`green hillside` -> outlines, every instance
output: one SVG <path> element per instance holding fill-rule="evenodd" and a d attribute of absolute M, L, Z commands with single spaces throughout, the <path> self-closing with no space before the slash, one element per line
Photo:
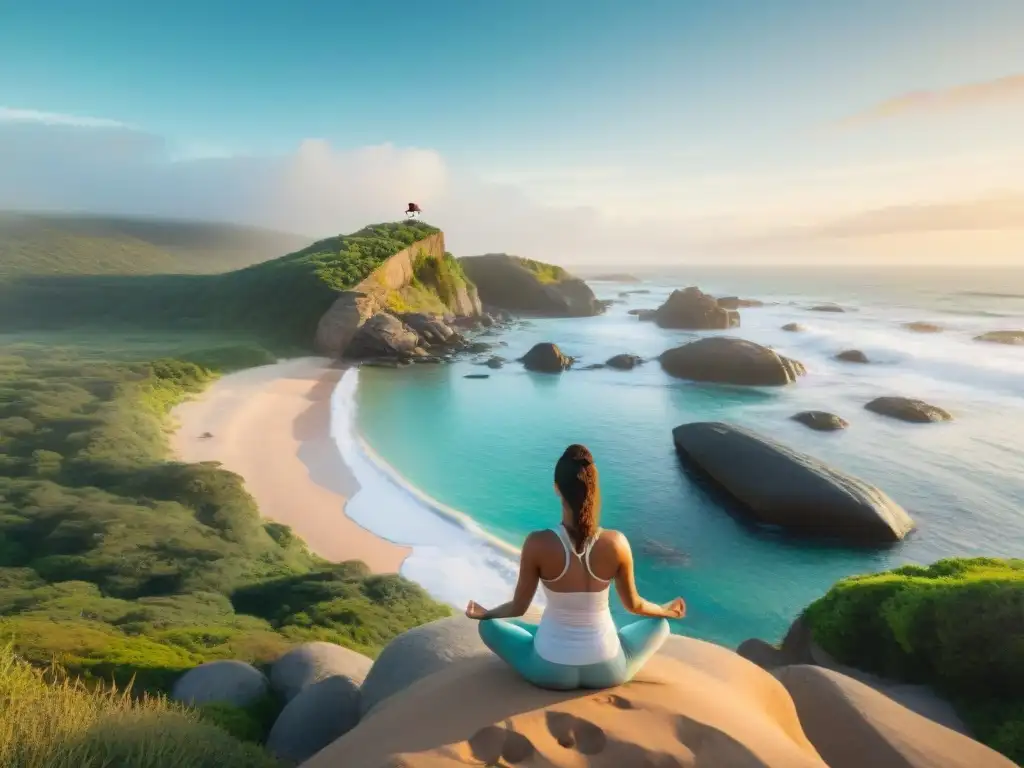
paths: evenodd
<path fill-rule="evenodd" d="M 352 234 L 323 239 L 290 254 L 224 274 L 94 275 L 26 275 L 0 282 L 0 326 L 8 330 L 52 330 L 79 328 L 238 332 L 257 335 L 275 343 L 310 344 L 318 321 L 340 291 L 353 287 L 386 259 L 420 239 L 440 230 L 420 222 L 372 225 Z"/>
<path fill-rule="evenodd" d="M 308 237 L 258 228 L 228 224 L 101 216 L 0 212 L 0 280 L 27 275 L 76 275 L 186 273 L 208 274 L 235 270 L 293 251 L 308 244 Z"/>

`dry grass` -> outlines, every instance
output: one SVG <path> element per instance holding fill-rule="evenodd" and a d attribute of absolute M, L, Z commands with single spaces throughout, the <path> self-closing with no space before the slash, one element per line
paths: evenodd
<path fill-rule="evenodd" d="M 258 747 L 240 742 L 215 725 L 200 722 L 198 713 L 160 697 L 133 698 L 126 692 L 111 688 L 90 689 L 56 668 L 43 672 L 18 659 L 9 647 L 0 647 L 0 766 L 7 768 L 227 768 L 277 768 L 280 764 Z"/>

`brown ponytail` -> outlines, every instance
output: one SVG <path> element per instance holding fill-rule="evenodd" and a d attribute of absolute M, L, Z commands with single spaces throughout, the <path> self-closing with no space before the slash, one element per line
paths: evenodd
<path fill-rule="evenodd" d="M 554 482 L 572 514 L 572 524 L 566 528 L 577 552 L 581 551 L 587 539 L 593 536 L 597 531 L 600 511 L 600 495 L 597 469 L 591 452 L 583 445 L 573 444 L 566 449 L 556 464 L 554 474 Z"/>

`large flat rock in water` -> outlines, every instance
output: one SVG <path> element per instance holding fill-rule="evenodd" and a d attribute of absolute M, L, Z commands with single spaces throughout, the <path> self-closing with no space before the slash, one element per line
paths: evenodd
<path fill-rule="evenodd" d="M 881 544 L 900 540 L 915 526 L 908 514 L 881 490 L 818 460 L 744 428 L 719 422 L 696 422 L 675 427 L 672 438 L 681 457 L 699 468 L 740 503 L 756 523 L 777 526 L 795 535 L 836 538 L 859 544 Z"/>

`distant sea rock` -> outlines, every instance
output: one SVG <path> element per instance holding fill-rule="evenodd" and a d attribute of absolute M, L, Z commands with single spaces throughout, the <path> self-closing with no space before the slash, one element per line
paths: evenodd
<path fill-rule="evenodd" d="M 559 373 L 571 367 L 574 359 L 563 354 L 556 344 L 544 342 L 535 345 L 521 360 L 527 369 L 535 372 L 550 373 Z"/>
<path fill-rule="evenodd" d="M 779 355 L 774 350 L 740 338 L 720 336 L 714 336 L 701 339 L 664 352 L 659 359 L 663 369 L 670 375 L 679 378 L 728 384 L 759 386 L 780 386 L 795 382 L 797 378 L 805 373 L 805 367 L 799 362 Z"/>
<path fill-rule="evenodd" d="M 847 310 L 840 306 L 835 304 L 821 304 L 809 307 L 810 311 L 834 313 L 843 313 Z"/>
<path fill-rule="evenodd" d="M 793 416 L 792 419 L 808 427 L 817 431 L 834 431 L 844 429 L 849 426 L 848 422 L 837 415 L 828 412 L 820 411 L 804 411 Z"/>
<path fill-rule="evenodd" d="M 866 354 L 860 350 L 852 349 L 850 350 L 845 350 L 835 355 L 835 358 L 840 361 L 864 364 L 870 363 Z"/>
<path fill-rule="evenodd" d="M 919 321 L 904 323 L 903 327 L 911 331 L 918 333 L 938 333 L 943 331 L 943 327 L 939 325 L 927 322 Z"/>
<path fill-rule="evenodd" d="M 596 281 L 612 282 L 623 283 L 641 283 L 640 279 L 628 273 L 604 273 L 590 278 Z"/>
<path fill-rule="evenodd" d="M 927 423 L 945 421 L 949 421 L 954 418 L 950 413 L 939 407 L 918 399 L 895 396 L 887 396 L 874 399 L 865 405 L 866 409 L 878 414 L 910 423 Z"/>
<path fill-rule="evenodd" d="M 785 324 L 781 329 L 781 330 L 789 332 L 803 332 L 807 330 L 805 326 L 795 322 Z"/>
<path fill-rule="evenodd" d="M 1007 345 L 1024 345 L 1024 330 L 1005 330 L 988 332 L 975 337 L 975 341 L 1004 344 Z"/>
<path fill-rule="evenodd" d="M 717 299 L 719 306 L 728 309 L 736 310 L 743 308 L 755 308 L 764 306 L 764 302 L 759 300 L 740 298 L 733 295 L 728 297 L 721 297 Z"/>
<path fill-rule="evenodd" d="M 654 317 L 656 324 L 663 328 L 701 330 L 739 328 L 740 321 L 739 312 L 720 306 L 718 300 L 696 287 L 689 287 L 683 290 L 675 290 L 661 307 L 656 310 Z"/>
<path fill-rule="evenodd" d="M 636 316 L 639 321 L 654 321 L 658 310 L 650 309 L 635 309 L 628 311 L 628 314 Z"/>
<path fill-rule="evenodd" d="M 621 370 L 630 370 L 639 365 L 643 364 L 644 360 L 639 356 L 631 354 L 618 354 L 607 360 L 605 364 L 609 367 Z"/>
<path fill-rule="evenodd" d="M 883 544 L 901 540 L 915 525 L 908 514 L 881 490 L 857 478 L 745 428 L 718 422 L 697 422 L 678 426 L 673 431 L 673 439 L 680 456 L 697 467 L 739 502 L 746 514 L 756 523 L 777 526 L 791 534 L 813 537 L 828 537 L 861 544 Z"/>
<path fill-rule="evenodd" d="M 570 274 L 560 267 L 506 254 L 488 254 L 483 256 L 463 257 L 460 262 L 467 276 L 476 286 L 483 303 L 515 312 L 522 312 L 551 317 L 581 317 L 597 315 L 604 311 L 604 307 L 584 281 Z"/>

